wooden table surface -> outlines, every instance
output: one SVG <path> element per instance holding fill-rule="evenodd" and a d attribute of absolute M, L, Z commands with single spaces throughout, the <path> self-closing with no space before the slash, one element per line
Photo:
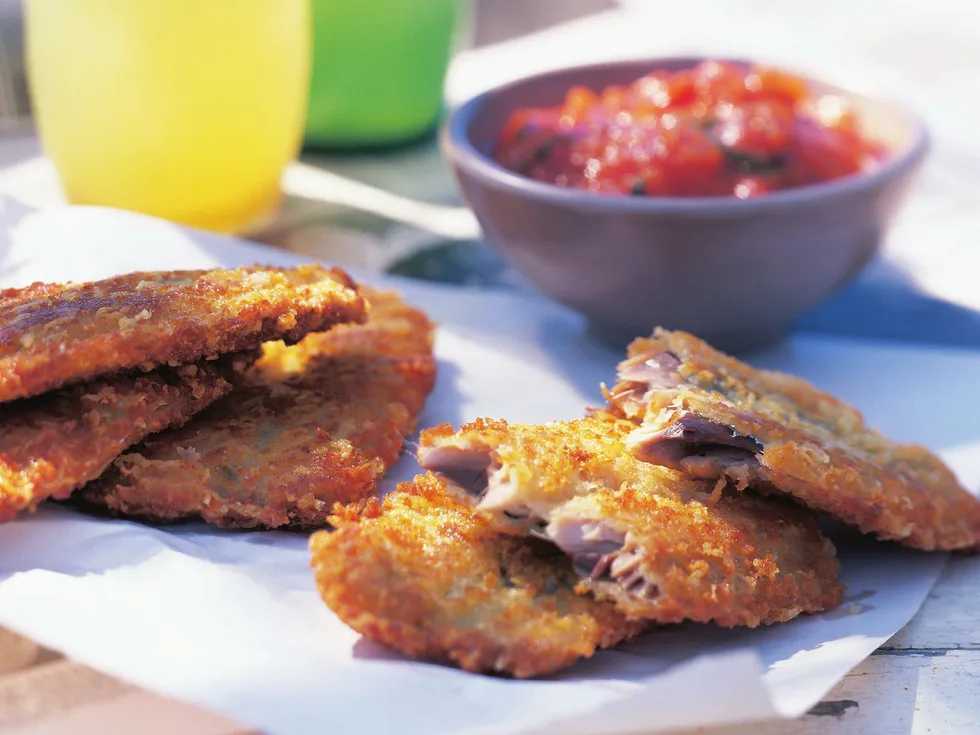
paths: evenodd
<path fill-rule="evenodd" d="M 941 578 L 916 616 L 905 628 L 849 674 L 807 715 L 797 720 L 697 730 L 705 735 L 847 735 L 968 734 L 980 731 L 980 617 L 976 613 L 977 588 L 980 581 L 980 556 L 951 558 Z"/>

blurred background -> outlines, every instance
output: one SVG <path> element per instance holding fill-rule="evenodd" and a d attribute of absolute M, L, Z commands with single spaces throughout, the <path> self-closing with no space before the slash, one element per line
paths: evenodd
<path fill-rule="evenodd" d="M 478 47 L 517 37 L 575 18 L 589 15 L 616 6 L 615 0 L 463 0 L 457 3 L 464 33 L 469 35 L 465 42 Z M 0 131 L 5 133 L 30 130 L 31 126 L 30 107 L 23 57 L 23 0 L 0 0 L 0 74 Z M 410 0 L 401 4 L 407 8 L 413 8 L 415 3 Z M 367 4 L 359 6 L 362 10 L 371 6 Z M 337 7 L 347 3 L 334 2 Z"/>
<path fill-rule="evenodd" d="M 974 32 L 980 25 L 980 5 L 961 0 L 879 2 L 875 0 L 827 0 L 820 4 L 774 0 L 388 0 L 255 0 L 198 2 L 194 0 L 0 0 L 0 195 L 7 227 L 25 213 L 71 202 L 105 204 L 144 211 L 213 230 L 229 232 L 354 267 L 486 288 L 531 289 L 482 239 L 476 220 L 465 206 L 437 145 L 435 132 L 450 108 L 490 87 L 541 70 L 590 61 L 689 53 L 750 58 L 774 63 L 867 93 L 900 100 L 926 118 L 934 140 L 928 163 L 882 254 L 849 288 L 801 320 L 800 328 L 880 338 L 979 346 L 980 204 L 980 84 L 980 54 Z M 25 74 L 26 37 L 30 37 L 32 77 Z M 146 138 L 168 143 L 147 151 Z M 216 96 L 212 82 L 220 76 L 224 89 Z"/>

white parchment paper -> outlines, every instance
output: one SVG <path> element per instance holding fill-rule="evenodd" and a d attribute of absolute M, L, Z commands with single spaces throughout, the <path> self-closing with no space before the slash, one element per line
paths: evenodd
<path fill-rule="evenodd" d="M 916 612 L 941 571 L 945 557 L 900 550 L 868 542 L 841 550 L 848 601 L 836 611 L 758 630 L 725 630 L 696 625 L 665 627 L 617 651 L 604 652 L 552 679 L 526 682 L 472 675 L 446 667 L 413 661 L 359 638 L 328 611 L 315 594 L 304 535 L 218 532 L 196 524 L 160 530 L 129 522 L 91 519 L 61 508 L 46 508 L 35 515 L 0 526 L 0 622 L 91 665 L 158 691 L 206 706 L 273 734 L 309 733 L 650 733 L 669 729 L 801 714 L 818 701 L 844 674 L 902 627 Z M 541 298 L 463 290 L 403 281 L 389 281 L 441 324 L 437 345 L 441 373 L 421 425 L 493 415 L 524 422 L 573 417 L 600 401 L 598 382 L 611 380 L 619 353 L 588 340 L 577 317 Z M 979 354 L 798 337 L 752 359 L 758 364 L 792 371 L 858 405 L 874 424 L 898 439 L 924 443 L 944 453 L 970 488 L 980 483 L 980 425 L 965 407 L 980 404 Z M 66 208 L 27 218 L 0 257 L 0 285 L 21 285 L 34 280 L 92 279 L 130 270 L 301 261 L 295 256 L 216 236 L 190 232 L 154 219 L 98 208 Z M 405 458 L 389 480 L 409 478 L 416 468 Z"/>

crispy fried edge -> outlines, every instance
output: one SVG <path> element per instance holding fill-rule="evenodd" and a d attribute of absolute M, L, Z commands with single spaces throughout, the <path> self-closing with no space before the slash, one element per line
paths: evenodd
<path fill-rule="evenodd" d="M 154 432 L 181 425 L 233 388 L 227 378 L 246 357 L 230 356 L 219 365 L 205 362 L 173 368 L 161 368 L 142 375 L 116 377 L 64 388 L 52 394 L 22 400 L 7 406 L 7 416 L 0 420 L 1 444 L 7 446 L 0 454 L 0 522 L 10 520 L 22 511 L 32 511 L 46 498 L 64 499 L 74 490 L 100 475 L 120 452 Z M 127 414 L 113 418 L 122 403 L 128 406 Z"/>

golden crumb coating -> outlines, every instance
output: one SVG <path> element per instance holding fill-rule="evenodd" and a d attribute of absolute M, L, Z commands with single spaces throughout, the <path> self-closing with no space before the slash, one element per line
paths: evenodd
<path fill-rule="evenodd" d="M 772 371 L 758 370 L 719 352 L 687 333 L 658 330 L 652 338 L 634 341 L 626 361 L 620 365 L 620 381 L 607 395 L 614 410 L 642 425 L 629 441 L 636 456 L 709 479 L 727 475 L 742 487 L 749 486 L 790 496 L 799 502 L 876 536 L 924 550 L 976 547 L 980 540 L 980 501 L 962 487 L 947 465 L 923 447 L 893 442 L 865 424 L 860 412 L 798 378 Z"/>
<path fill-rule="evenodd" d="M 181 424 L 233 388 L 226 378 L 231 375 L 235 358 L 228 356 L 219 363 L 204 362 L 173 368 L 160 368 L 144 374 L 114 377 L 66 387 L 44 395 L 8 403 L 0 408 L 0 521 L 10 520 L 19 512 L 32 510 L 45 498 L 65 498 L 75 489 L 100 475 L 119 453 L 154 432 Z"/>
<path fill-rule="evenodd" d="M 684 500 L 652 492 L 643 487 L 628 486 L 620 491 L 609 489 L 577 497 L 552 514 L 547 530 L 566 548 L 585 577 L 580 585 L 598 598 L 613 600 L 622 613 L 668 623 L 691 620 L 727 626 L 754 626 L 788 621 L 803 613 L 813 613 L 834 608 L 842 602 L 843 588 L 839 581 L 839 565 L 833 544 L 822 536 L 815 517 L 798 507 L 726 488 L 714 496 L 704 493 L 697 499 Z"/>
<path fill-rule="evenodd" d="M 361 512 L 352 506 L 330 519 L 336 530 L 316 532 L 310 541 L 317 586 L 326 604 L 346 624 L 369 639 L 385 644 L 412 656 L 449 662 L 469 671 L 528 677 L 551 673 L 592 655 L 598 648 L 614 646 L 642 631 L 647 624 L 625 618 L 609 604 L 576 594 L 577 577 L 564 556 L 520 538 L 495 532 L 486 518 L 447 493 L 444 481 L 429 473 L 402 485 L 379 502 L 372 497 Z"/>
<path fill-rule="evenodd" d="M 843 597 L 834 546 L 822 536 L 814 516 L 790 503 L 742 493 L 721 483 L 708 482 L 635 459 L 625 446 L 635 424 L 598 411 L 591 417 L 536 426 L 481 420 L 454 431 L 446 425 L 422 433 L 419 460 L 423 467 L 438 472 L 469 495 L 498 531 L 548 539 L 569 556 L 582 577 L 580 589 L 614 601 L 622 613 L 661 622 L 696 621 L 749 626 L 787 620 L 803 612 L 816 612 L 837 606 Z"/>
<path fill-rule="evenodd" d="M 336 323 L 364 321 L 366 305 L 349 278 L 342 270 L 307 264 L 294 269 L 258 267 L 204 271 L 138 272 L 90 283 L 74 284 L 35 284 L 26 288 L 0 290 L 0 308 L 4 316 L 0 326 L 0 403 L 42 393 L 62 385 L 132 368 L 147 370 L 162 364 L 176 365 L 222 354 L 257 348 L 264 340 L 281 339 L 294 343 L 308 332 L 325 329 Z"/>
<path fill-rule="evenodd" d="M 395 294 L 364 289 L 371 302 L 371 317 L 365 325 L 341 325 L 328 332 L 311 334 L 297 345 L 286 346 L 281 342 L 265 344 L 263 355 L 236 385 L 234 391 L 180 430 L 158 434 L 119 457 L 102 477 L 81 491 L 82 499 L 120 514 L 157 522 L 170 522 L 196 517 L 217 526 L 242 528 L 323 527 L 334 503 L 359 500 L 375 490 L 379 480 L 400 454 L 405 436 L 414 430 L 418 415 L 434 383 L 436 367 L 432 352 L 433 326 L 422 313 L 408 306 Z"/>

